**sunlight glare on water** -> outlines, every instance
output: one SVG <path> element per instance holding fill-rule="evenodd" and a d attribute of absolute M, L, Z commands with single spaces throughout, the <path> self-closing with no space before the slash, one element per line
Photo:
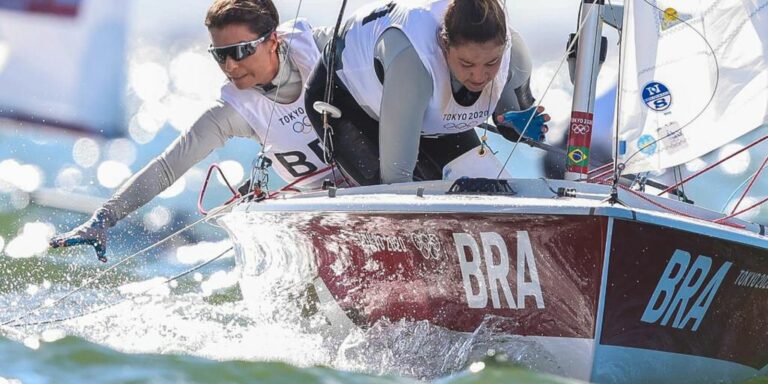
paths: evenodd
<path fill-rule="evenodd" d="M 163 277 L 156 277 L 142 281 L 125 284 L 119 287 L 118 290 L 121 294 L 127 295 L 131 295 L 145 294 L 155 296 L 169 296 L 171 292 L 169 286 L 163 283 L 167 278 Z"/>
<path fill-rule="evenodd" d="M 147 230 L 151 232 L 155 232 L 160 230 L 167 225 L 168 225 L 171 220 L 171 211 L 167 208 L 163 206 L 157 206 L 144 216 L 143 220 L 144 226 Z"/>
<path fill-rule="evenodd" d="M 168 108 L 162 102 L 156 101 L 145 101 L 141 106 L 136 115 L 141 128 L 147 132 L 155 134 L 163 127 L 168 118 Z"/>
<path fill-rule="evenodd" d="M 745 151 L 728 160 L 720 165 L 720 169 L 725 173 L 731 175 L 738 175 L 747 171 L 751 163 L 751 156 L 750 151 Z M 718 152 L 718 160 L 722 160 L 744 148 L 744 146 L 739 144 L 730 144 L 721 148 Z"/>
<path fill-rule="evenodd" d="M 39 188 L 43 182 L 44 176 L 41 169 L 35 165 L 27 164 L 23 164 L 14 159 L 10 159 L 0 162 L 0 183 L 7 183 L 20 190 L 26 192 L 33 192 Z"/>
<path fill-rule="evenodd" d="M 15 183 L 19 189 L 25 192 L 34 192 L 40 187 L 43 182 L 44 178 L 42 171 L 39 167 L 33 165 L 25 164 L 20 167 L 16 176 Z"/>
<path fill-rule="evenodd" d="M 162 199 L 166 199 L 173 198 L 181 194 L 186 188 L 187 184 L 186 179 L 188 179 L 184 176 L 175 181 L 171 186 L 157 196 Z"/>
<path fill-rule="evenodd" d="M 479 362 L 472 363 L 468 369 L 469 371 L 473 373 L 477 373 L 485 369 L 485 363 L 481 361 Z"/>
<path fill-rule="evenodd" d="M 215 272 L 206 280 L 201 283 L 201 291 L 204 296 L 209 296 L 215 292 L 222 289 L 232 287 L 238 283 L 239 275 L 236 271 L 228 271 L 220 270 Z"/>
<path fill-rule="evenodd" d="M 183 96 L 179 94 L 170 94 L 165 100 L 165 104 L 168 110 L 168 122 L 177 132 L 182 132 L 189 128 L 204 112 L 212 106 L 212 101 L 205 101 L 195 97 Z"/>
<path fill-rule="evenodd" d="M 33 335 L 28 337 L 23 340 L 23 344 L 27 347 L 31 349 L 36 350 L 40 348 L 41 344 L 39 337 L 37 335 Z"/>
<path fill-rule="evenodd" d="M 131 118 L 128 128 L 128 132 L 132 140 L 133 140 L 139 144 L 145 144 L 150 143 L 154 139 L 156 135 L 156 131 L 149 131 L 143 128 L 140 121 L 142 117 L 139 112 Z M 159 125 L 157 129 L 160 129 Z"/>
<path fill-rule="evenodd" d="M 25 291 L 28 295 L 32 296 L 36 294 L 40 291 L 40 287 L 34 284 L 29 284 L 31 285 L 28 285 Z"/>
<path fill-rule="evenodd" d="M 117 188 L 120 184 L 131 176 L 131 170 L 123 163 L 111 160 L 107 160 L 100 164 L 97 170 L 97 179 L 101 185 L 107 188 Z"/>
<path fill-rule="evenodd" d="M 244 176 L 244 169 L 242 165 L 238 162 L 233 160 L 227 160 L 220 163 L 219 165 L 227 180 L 230 184 L 234 187 L 242 181 Z M 221 176 L 221 175 L 217 173 L 217 178 L 220 184 L 224 186 L 224 181 Z"/>
<path fill-rule="evenodd" d="M 130 66 L 129 75 L 129 83 L 131 88 L 142 101 L 157 101 L 168 95 L 169 77 L 165 67 L 158 63 L 149 61 L 141 63 L 132 62 Z"/>
<path fill-rule="evenodd" d="M 93 166 L 98 162 L 100 155 L 100 149 L 98 144 L 93 139 L 87 138 L 81 138 L 76 141 L 72 150 L 73 160 L 80 166 L 84 168 L 89 168 Z"/>
<path fill-rule="evenodd" d="M 57 174 L 55 182 L 56 187 L 69 192 L 73 191 L 80 187 L 83 181 L 83 173 L 79 168 L 75 167 L 65 167 Z"/>
<path fill-rule="evenodd" d="M 219 97 L 219 89 L 226 79 L 222 72 L 208 54 L 204 54 L 198 49 L 186 51 L 173 58 L 169 64 L 169 69 L 174 87 L 180 93 L 196 97 L 203 100 L 214 100 Z"/>
<path fill-rule="evenodd" d="M 175 256 L 175 260 L 179 263 L 186 265 L 192 265 L 200 263 L 210 259 L 213 255 L 217 255 L 233 245 L 229 239 L 217 242 L 208 242 L 204 241 L 189 245 L 183 245 L 176 248 Z"/>
<path fill-rule="evenodd" d="M 61 329 L 56 328 L 52 328 L 44 331 L 40 334 L 41 341 L 48 343 L 54 342 L 66 337 L 66 333 Z"/>
<path fill-rule="evenodd" d="M 40 222 L 32 222 L 25 224 L 20 234 L 8 243 L 5 249 L 5 254 L 12 258 L 28 258 L 39 255 L 45 254 L 48 249 L 48 240 L 55 232 L 55 228 L 48 223 Z"/>
<path fill-rule="evenodd" d="M 708 164 L 703 159 L 699 158 L 697 158 L 685 164 L 686 170 L 689 172 L 694 173 L 699 171 L 705 168 Z"/>
<path fill-rule="evenodd" d="M 124 138 L 120 138 L 111 141 L 108 146 L 106 157 L 106 159 L 119 162 L 125 164 L 126 166 L 130 166 L 135 162 L 137 155 L 137 150 L 136 145 L 134 145 L 132 141 Z"/>

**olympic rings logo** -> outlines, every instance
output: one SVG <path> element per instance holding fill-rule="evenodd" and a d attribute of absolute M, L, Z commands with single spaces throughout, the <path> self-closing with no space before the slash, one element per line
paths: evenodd
<path fill-rule="evenodd" d="M 591 127 L 587 124 L 579 124 L 575 123 L 571 125 L 571 132 L 575 134 L 581 135 L 585 135 L 589 132 Z"/>
<path fill-rule="evenodd" d="M 313 127 L 310 121 L 308 116 L 304 116 L 303 120 L 295 122 L 292 127 L 294 132 L 307 134 L 313 131 Z"/>
<path fill-rule="evenodd" d="M 438 260 L 442 255 L 442 248 L 438 237 L 434 234 L 429 234 L 421 232 L 411 233 L 411 239 L 416 247 L 426 259 Z"/>
<path fill-rule="evenodd" d="M 481 123 L 481 121 L 473 120 L 475 121 L 471 121 L 468 123 L 446 123 L 443 127 L 447 129 L 466 130 L 470 129 L 475 127 Z"/>

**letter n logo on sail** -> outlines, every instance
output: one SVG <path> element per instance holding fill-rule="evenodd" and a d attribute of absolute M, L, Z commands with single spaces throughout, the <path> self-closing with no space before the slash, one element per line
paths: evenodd
<path fill-rule="evenodd" d="M 725 262 L 710 279 L 709 275 L 712 265 L 712 258 L 700 254 L 691 264 L 691 257 L 690 253 L 677 249 L 667 265 L 641 317 L 641 321 L 653 324 L 657 323 L 662 326 L 671 326 L 678 329 L 685 329 L 691 320 L 694 320 L 690 331 L 697 331 L 709 308 L 720 286 L 731 266 L 732 262 Z"/>

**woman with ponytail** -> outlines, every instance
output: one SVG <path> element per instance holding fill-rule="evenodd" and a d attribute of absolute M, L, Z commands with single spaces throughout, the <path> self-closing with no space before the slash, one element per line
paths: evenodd
<path fill-rule="evenodd" d="M 456 159 L 471 152 L 482 153 L 478 148 L 481 144 L 473 128 L 490 117 L 515 129 L 501 127 L 499 131 L 508 139 L 515 140 L 526 125 L 525 136 L 541 141 L 549 118 L 540 106 L 536 111 L 529 85 L 531 66 L 528 50 L 519 34 L 508 26 L 504 8 L 498 0 L 434 0 L 415 4 L 405 0 L 374 4 L 360 10 L 353 15 L 339 34 L 335 52 L 324 51 L 324 57 L 308 82 L 305 99 L 310 119 L 321 138 L 326 132 L 321 116 L 312 109 L 314 101 L 323 101 L 330 55 L 335 54 L 333 99 L 331 103 L 342 111 L 342 116 L 329 120 L 332 153 L 335 161 L 347 174 L 363 185 L 440 179 L 444 177 L 444 167 Z"/>

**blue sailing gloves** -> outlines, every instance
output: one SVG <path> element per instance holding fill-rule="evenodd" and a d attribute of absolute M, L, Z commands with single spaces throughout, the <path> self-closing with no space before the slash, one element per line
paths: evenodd
<path fill-rule="evenodd" d="M 81 245 L 89 245 L 94 247 L 98 259 L 102 262 L 107 262 L 106 253 L 106 247 L 107 241 L 106 230 L 112 225 L 108 225 L 109 220 L 106 219 L 107 213 L 102 210 L 98 210 L 93 217 L 81 225 L 66 233 L 53 237 L 48 244 L 53 248 L 66 247 Z"/>
<path fill-rule="evenodd" d="M 500 129 L 500 133 L 509 140 L 516 141 L 518 137 L 522 136 L 527 139 L 539 142 L 543 141 L 549 128 L 544 124 L 550 120 L 550 116 L 544 112 L 544 107 L 540 106 L 537 108 L 534 106 L 522 111 L 509 111 L 497 117 L 498 124 L 504 124 L 515 131 L 516 135 L 510 135 L 504 132 Z"/>

